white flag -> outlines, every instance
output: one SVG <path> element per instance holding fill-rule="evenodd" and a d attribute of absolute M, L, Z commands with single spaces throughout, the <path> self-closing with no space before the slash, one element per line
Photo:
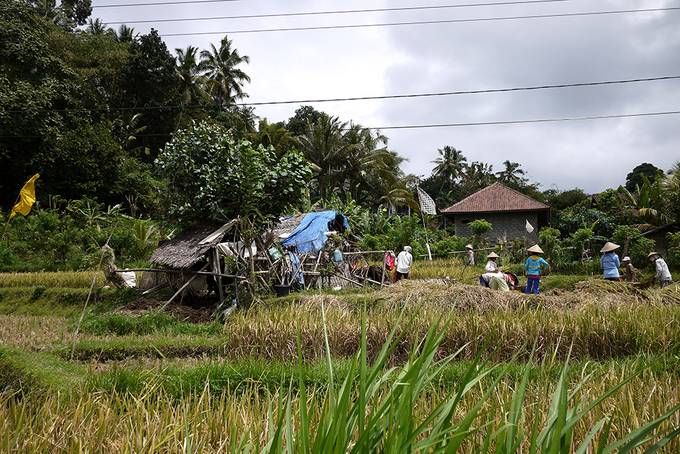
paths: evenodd
<path fill-rule="evenodd" d="M 528 220 L 526 220 L 526 231 L 530 234 L 534 231 L 534 227 L 532 226 Z"/>
<path fill-rule="evenodd" d="M 436 215 L 437 213 L 436 209 L 436 205 L 432 198 L 423 190 L 419 187 L 417 187 L 418 196 L 421 212 L 432 215 Z"/>

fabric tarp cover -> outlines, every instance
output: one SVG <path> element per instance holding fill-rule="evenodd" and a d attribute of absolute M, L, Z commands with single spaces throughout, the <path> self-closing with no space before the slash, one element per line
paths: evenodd
<path fill-rule="evenodd" d="M 327 240 L 326 232 L 329 232 L 329 222 L 333 222 L 337 215 L 336 211 L 328 211 L 307 213 L 298 226 L 291 232 L 289 236 L 281 241 L 284 247 L 296 246 L 298 253 L 304 254 L 307 253 L 315 253 L 323 249 Z M 349 229 L 349 224 L 345 216 L 343 216 L 343 223 L 345 228 Z"/>

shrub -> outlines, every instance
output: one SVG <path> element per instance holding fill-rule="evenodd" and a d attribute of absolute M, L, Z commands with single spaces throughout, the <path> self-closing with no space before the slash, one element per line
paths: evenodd
<path fill-rule="evenodd" d="M 479 238 L 491 231 L 493 227 L 492 224 L 484 219 L 479 219 L 473 221 L 468 224 L 470 230 L 474 236 Z"/>

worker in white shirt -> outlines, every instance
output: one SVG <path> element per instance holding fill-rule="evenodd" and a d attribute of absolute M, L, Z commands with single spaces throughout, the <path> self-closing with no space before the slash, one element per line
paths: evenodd
<path fill-rule="evenodd" d="M 494 273 L 498 271 L 499 267 L 497 264 L 497 260 L 499 257 L 495 252 L 491 252 L 487 257 L 487 262 L 485 266 L 485 272 L 490 273 Z"/>
<path fill-rule="evenodd" d="M 655 279 L 659 284 L 661 288 L 663 288 L 669 285 L 673 282 L 672 277 L 667 264 L 663 258 L 656 252 L 651 252 L 648 256 L 651 262 L 655 264 L 656 273 L 655 274 Z"/>
<path fill-rule="evenodd" d="M 466 252 L 466 262 L 465 264 L 469 266 L 474 266 L 475 264 L 475 259 L 474 248 L 472 244 L 469 244 L 465 246 Z"/>
<path fill-rule="evenodd" d="M 408 279 L 411 266 L 413 262 L 413 257 L 411 253 L 412 248 L 409 246 L 404 246 L 403 250 L 398 254 L 396 262 L 396 280 L 398 281 L 403 278 L 404 279 Z"/>

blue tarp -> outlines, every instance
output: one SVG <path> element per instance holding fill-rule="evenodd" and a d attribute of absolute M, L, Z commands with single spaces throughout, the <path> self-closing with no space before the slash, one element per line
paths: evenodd
<path fill-rule="evenodd" d="M 301 254 L 308 253 L 315 253 L 323 249 L 327 240 L 325 233 L 329 230 L 328 224 L 336 219 L 337 211 L 324 211 L 320 212 L 307 213 L 300 223 L 282 243 L 284 247 L 297 246 L 297 252 Z M 343 216 L 345 229 L 349 229 L 349 224 L 346 217 Z"/>

